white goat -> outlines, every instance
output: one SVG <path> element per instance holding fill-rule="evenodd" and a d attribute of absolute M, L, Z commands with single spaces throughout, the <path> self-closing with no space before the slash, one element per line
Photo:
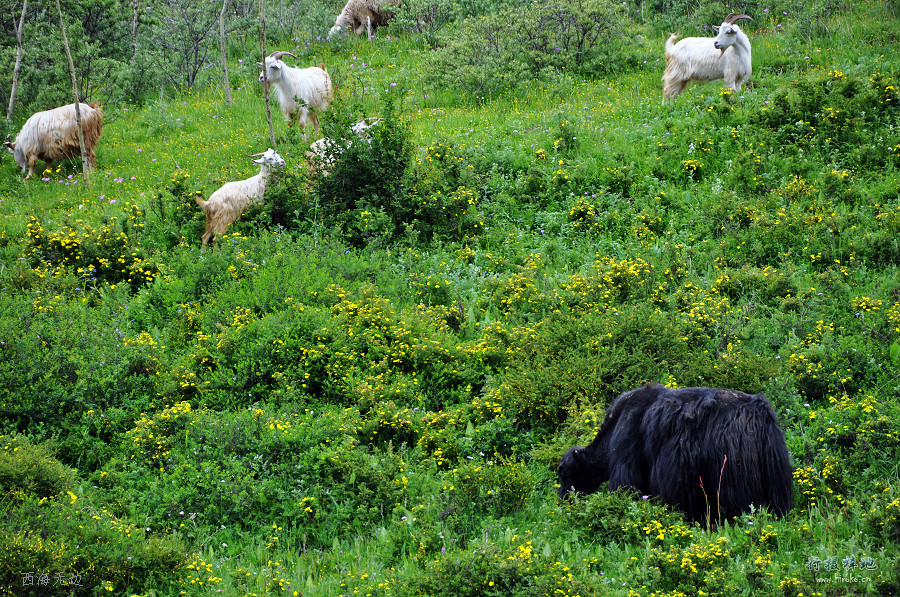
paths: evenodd
<path fill-rule="evenodd" d="M 702 37 L 694 37 L 684 38 L 676 44 L 677 34 L 672 34 L 667 41 L 665 48 L 666 67 L 663 76 L 664 87 L 663 102 L 684 92 L 691 81 L 709 81 L 723 79 L 726 87 L 739 92 L 743 83 L 752 74 L 751 47 L 749 39 L 735 22 L 742 19 L 752 20 L 748 15 L 732 13 L 727 16 L 722 25 L 716 28 L 717 34 L 716 38 Z"/>
<path fill-rule="evenodd" d="M 331 138 L 324 137 L 312 143 L 306 153 L 308 171 L 311 175 L 318 173 L 324 177 L 328 176 L 336 161 L 336 157 L 349 147 L 352 141 L 348 140 L 335 140 Z M 381 118 L 361 119 L 349 128 L 359 139 L 372 143 L 367 131 L 381 122 Z"/>
<path fill-rule="evenodd" d="M 348 0 L 341 12 L 336 18 L 335 24 L 328 33 L 329 39 L 337 33 L 347 29 L 353 30 L 358 37 L 365 30 L 369 38 L 373 37 L 374 30 L 381 26 L 386 25 L 395 15 L 391 8 L 399 5 L 401 0 Z"/>
<path fill-rule="evenodd" d="M 206 220 L 206 227 L 202 239 L 202 246 L 206 245 L 212 236 L 222 234 L 228 225 L 236 221 L 250 204 L 260 202 L 266 189 L 270 168 L 285 166 L 285 160 L 274 150 L 270 148 L 265 152 L 247 156 L 261 158 L 252 162 L 260 166 L 260 171 L 257 175 L 245 180 L 228 182 L 211 194 L 209 200 L 205 201 L 195 196 L 195 200 L 205 212 Z"/>
<path fill-rule="evenodd" d="M 267 80 L 274 92 L 285 119 L 291 124 L 295 115 L 301 127 L 306 127 L 308 120 L 317 131 L 319 127 L 319 121 L 316 110 L 325 110 L 332 97 L 332 82 L 324 64 L 314 67 L 300 69 L 288 66 L 281 59 L 284 55 L 297 56 L 285 51 L 272 52 L 265 60 L 265 73 L 261 72 L 258 79 L 262 83 Z"/>

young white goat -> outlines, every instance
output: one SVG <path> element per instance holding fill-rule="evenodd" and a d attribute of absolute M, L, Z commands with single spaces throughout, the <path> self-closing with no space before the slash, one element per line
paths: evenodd
<path fill-rule="evenodd" d="M 206 220 L 206 227 L 202 239 L 202 246 L 206 245 L 211 238 L 224 232 L 228 225 L 236 221 L 250 204 L 260 202 L 263 197 L 267 184 L 270 168 L 285 166 L 285 160 L 274 150 L 270 148 L 265 152 L 247 156 L 260 158 L 252 162 L 260 166 L 260 172 L 255 176 L 244 180 L 228 182 L 214 192 L 207 201 L 195 196 L 195 200 L 205 212 Z"/>
<path fill-rule="evenodd" d="M 312 175 L 317 173 L 326 178 L 334 166 L 337 158 L 353 141 L 347 140 L 336 140 L 328 137 L 324 137 L 312 143 L 306 153 L 308 172 Z M 367 130 L 381 123 L 381 118 L 360 119 L 349 128 L 359 139 L 372 143 Z"/>
<path fill-rule="evenodd" d="M 258 79 L 261 83 L 267 81 L 274 93 L 285 119 L 291 124 L 295 115 L 301 127 L 305 128 L 308 121 L 318 130 L 319 120 L 316 111 L 326 110 L 333 93 L 331 79 L 323 63 L 316 67 L 296 68 L 286 65 L 281 59 L 284 55 L 297 56 L 285 51 L 272 52 L 265 60 L 265 73 L 261 72 Z"/>
<path fill-rule="evenodd" d="M 666 67 L 663 76 L 664 87 L 663 94 L 663 103 L 682 93 L 692 81 L 702 82 L 723 79 L 726 87 L 738 92 L 744 82 L 752 74 L 751 47 L 749 39 L 735 22 L 739 20 L 752 20 L 748 15 L 732 13 L 726 17 L 722 25 L 716 28 L 717 34 L 716 38 L 702 37 L 687 37 L 676 43 L 677 34 L 672 34 L 667 41 L 665 48 Z"/>

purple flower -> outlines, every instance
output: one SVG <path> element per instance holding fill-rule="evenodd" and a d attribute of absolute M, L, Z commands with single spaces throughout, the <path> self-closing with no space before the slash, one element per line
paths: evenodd
<path fill-rule="evenodd" d="M 142 148 L 138 148 L 135 150 L 139 153 L 143 152 L 142 151 Z"/>
<path fill-rule="evenodd" d="M 117 201 L 116 199 L 112 199 L 108 202 L 111 204 L 115 204 Z"/>

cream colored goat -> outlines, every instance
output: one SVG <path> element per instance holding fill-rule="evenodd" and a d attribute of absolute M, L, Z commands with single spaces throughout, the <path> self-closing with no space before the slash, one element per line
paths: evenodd
<path fill-rule="evenodd" d="M 205 232 L 202 236 L 202 247 L 206 245 L 211 238 L 224 232 L 228 225 L 236 221 L 249 205 L 260 202 L 266 189 L 270 169 L 276 167 L 285 167 L 285 162 L 275 150 L 270 148 L 265 152 L 252 155 L 247 157 L 260 157 L 252 162 L 260 166 L 260 172 L 255 176 L 244 180 L 228 182 L 211 194 L 209 200 L 205 201 L 199 197 L 194 197 L 196 201 L 204 211 L 206 218 Z"/>

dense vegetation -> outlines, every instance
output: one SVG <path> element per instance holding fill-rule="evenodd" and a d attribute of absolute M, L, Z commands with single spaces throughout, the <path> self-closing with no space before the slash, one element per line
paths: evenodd
<path fill-rule="evenodd" d="M 341 141 L 329 177 L 309 173 L 304 156 L 310 142 L 276 118 L 276 147 L 289 164 L 272 182 L 264 205 L 254 207 L 210 249 L 200 251 L 203 214 L 192 199 L 255 172 L 247 156 L 271 146 L 258 72 L 260 26 L 257 3 L 231 3 L 226 26 L 232 103 L 226 103 L 216 58 L 218 3 L 147 2 L 134 30 L 130 1 L 63 2 L 86 96 L 107 102 L 97 168 L 85 181 L 79 160 L 59 164 L 26 183 L 8 155 L 0 167 L 0 592 L 12 595 L 623 595 L 892 595 L 900 591 L 900 239 L 900 4 L 886 0 L 839 5 L 813 0 L 784 7 L 751 0 L 736 5 L 592 0 L 490 1 L 411 0 L 377 39 L 323 39 L 341 5 L 268 3 L 268 48 L 293 51 L 303 66 L 325 62 L 337 86 L 334 107 L 322 116 L 324 134 Z M 612 397 L 646 381 L 730 387 L 769 395 L 780 416 L 795 470 L 796 507 L 782 520 L 757 510 L 734 520 L 718 520 L 711 490 L 709 522 L 694 526 L 651 497 L 606 491 L 564 502 L 556 497 L 555 466 L 566 447 L 590 442 Z M 730 11 L 747 12 L 755 62 L 751 87 L 736 95 L 715 84 L 695 86 L 671 105 L 661 106 L 662 43 L 670 31 L 704 35 Z M 70 100 L 65 64 L 39 44 L 55 44 L 54 11 L 37 3 L 27 14 L 22 82 L 14 116 L 2 132 L 15 132 L 31 112 Z M 1 98 L 8 103 L 18 8 L 3 15 Z M 348 125 L 364 116 L 383 118 L 368 143 L 352 142 Z M 211 30 L 193 38 L 190 27 L 209 22 Z"/>

